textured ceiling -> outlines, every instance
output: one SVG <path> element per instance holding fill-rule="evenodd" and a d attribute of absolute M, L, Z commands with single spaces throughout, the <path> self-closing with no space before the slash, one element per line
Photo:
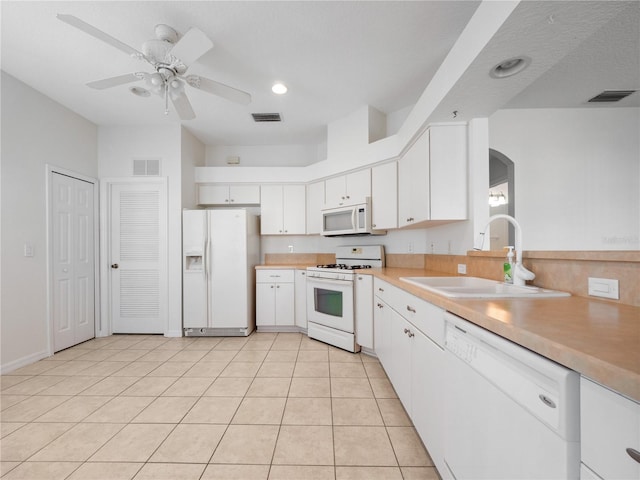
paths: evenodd
<path fill-rule="evenodd" d="M 208 145 L 240 145 L 319 144 L 326 140 L 326 125 L 368 104 L 388 114 L 415 104 L 478 6 L 480 1 L 444 1 L 299 1 L 87 2 L 1 2 L 1 69 L 99 125 L 154 125 L 180 122 L 174 112 L 164 116 L 164 103 L 159 97 L 141 98 L 133 96 L 126 85 L 98 92 L 85 86 L 88 82 L 145 69 L 145 64 L 54 18 L 58 12 L 75 15 L 138 50 L 143 42 L 154 37 L 154 25 L 165 22 L 184 34 L 192 25 L 203 30 L 216 46 L 191 67 L 189 71 L 250 92 L 254 101 L 247 107 L 186 87 L 197 117 L 182 124 Z M 450 120 L 452 110 L 459 111 L 458 120 L 491 115 L 497 108 L 584 107 L 586 99 L 605 89 L 640 89 L 640 1 L 547 1 L 531 0 L 522 2 L 433 112 L 430 121 Z M 532 57 L 531 67 L 513 78 L 497 80 L 489 78 L 488 70 L 497 63 L 516 54 Z M 284 122 L 277 124 L 254 124 L 251 112 L 281 112 Z M 274 80 L 288 84 L 290 91 L 280 98 L 269 91 Z M 616 106 L 639 106 L 640 93 L 635 93 Z"/>

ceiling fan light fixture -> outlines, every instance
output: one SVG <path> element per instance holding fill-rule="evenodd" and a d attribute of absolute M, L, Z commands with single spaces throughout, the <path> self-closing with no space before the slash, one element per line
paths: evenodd
<path fill-rule="evenodd" d="M 526 56 L 520 56 L 518 57 L 514 57 L 503 61 L 496 65 L 490 70 L 489 75 L 493 78 L 498 79 L 510 77 L 521 72 L 529 66 L 531 62 L 530 58 Z"/>
<path fill-rule="evenodd" d="M 282 95 L 286 93 L 287 93 L 288 89 L 287 86 L 281 83 L 275 83 L 272 87 L 272 92 L 278 95 Z"/>
<path fill-rule="evenodd" d="M 146 89 L 141 87 L 134 86 L 129 88 L 129 91 L 133 94 L 140 97 L 148 97 L 152 94 Z"/>

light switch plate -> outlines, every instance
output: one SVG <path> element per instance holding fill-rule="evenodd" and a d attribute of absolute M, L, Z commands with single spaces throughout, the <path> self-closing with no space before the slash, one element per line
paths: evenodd
<path fill-rule="evenodd" d="M 588 295 L 613 299 L 619 299 L 619 281 L 616 279 L 609 279 L 590 277 L 588 279 Z"/>
<path fill-rule="evenodd" d="M 458 274 L 466 274 L 467 272 L 466 268 L 466 264 L 458 264 L 457 267 Z"/>

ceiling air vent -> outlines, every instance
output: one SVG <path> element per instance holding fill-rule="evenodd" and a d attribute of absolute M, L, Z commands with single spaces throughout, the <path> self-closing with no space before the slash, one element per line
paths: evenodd
<path fill-rule="evenodd" d="M 255 122 L 280 122 L 282 121 L 281 117 L 279 113 L 253 113 L 251 114 Z"/>
<path fill-rule="evenodd" d="M 615 102 L 616 102 L 634 93 L 636 90 L 606 90 L 587 101 L 589 103 Z"/>

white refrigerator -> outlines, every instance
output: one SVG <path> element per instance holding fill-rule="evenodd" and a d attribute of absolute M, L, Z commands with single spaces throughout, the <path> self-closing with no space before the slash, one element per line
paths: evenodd
<path fill-rule="evenodd" d="M 183 328 L 185 336 L 248 336 L 255 328 L 255 267 L 259 261 L 259 228 L 258 217 L 243 209 L 219 209 L 215 210 L 183 210 Z"/>

